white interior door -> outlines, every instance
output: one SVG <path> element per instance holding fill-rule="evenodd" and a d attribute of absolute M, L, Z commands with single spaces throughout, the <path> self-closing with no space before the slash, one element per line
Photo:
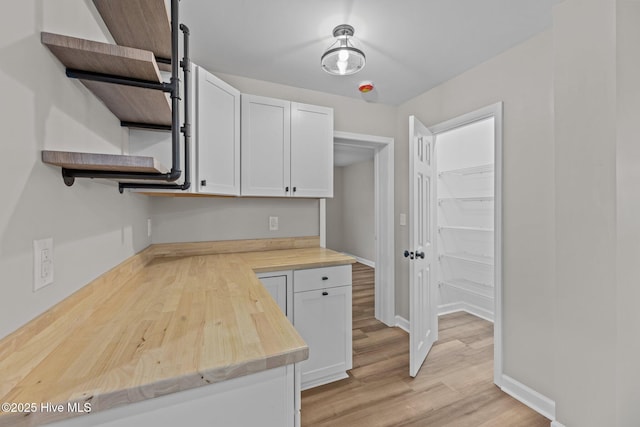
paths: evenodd
<path fill-rule="evenodd" d="M 409 250 L 405 251 L 405 256 L 409 258 L 410 266 L 410 376 L 416 376 L 433 344 L 437 339 L 438 326 L 437 311 L 437 299 L 435 277 L 435 218 L 435 139 L 430 130 L 412 115 L 409 119 L 410 131 L 410 225 Z"/>

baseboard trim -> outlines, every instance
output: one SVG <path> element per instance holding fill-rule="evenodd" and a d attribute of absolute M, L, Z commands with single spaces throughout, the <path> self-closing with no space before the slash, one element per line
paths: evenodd
<path fill-rule="evenodd" d="M 402 317 L 403 316 L 396 315 L 395 318 L 395 326 L 398 327 L 408 333 L 409 333 L 409 330 L 410 326 L 409 321 Z"/>
<path fill-rule="evenodd" d="M 554 420 L 551 424 L 550 427 L 565 427 L 564 425 L 559 422 Z"/>
<path fill-rule="evenodd" d="M 464 302 L 456 302 L 438 306 L 438 316 L 463 311 L 493 323 L 494 321 L 494 314 L 490 311 L 472 304 Z"/>
<path fill-rule="evenodd" d="M 336 373 L 305 381 L 301 383 L 301 391 L 327 384 L 333 382 L 348 378 L 349 376 L 345 371 Z"/>
<path fill-rule="evenodd" d="M 555 402 L 543 395 L 514 379 L 506 375 L 503 375 L 501 389 L 508 394 L 537 412 L 551 420 L 555 420 Z M 562 427 L 562 424 L 554 424 L 558 427 Z"/>
<path fill-rule="evenodd" d="M 343 252 L 344 255 L 350 256 L 356 259 L 357 261 L 358 262 L 373 268 L 375 268 L 375 262 L 346 252 Z"/>

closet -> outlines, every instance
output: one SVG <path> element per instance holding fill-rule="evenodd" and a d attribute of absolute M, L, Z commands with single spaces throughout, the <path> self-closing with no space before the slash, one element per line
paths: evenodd
<path fill-rule="evenodd" d="M 438 178 L 437 185 L 438 274 L 439 300 L 439 314 L 463 310 L 490 320 L 494 318 L 494 118 L 489 118 L 438 134 L 436 149 Z"/>

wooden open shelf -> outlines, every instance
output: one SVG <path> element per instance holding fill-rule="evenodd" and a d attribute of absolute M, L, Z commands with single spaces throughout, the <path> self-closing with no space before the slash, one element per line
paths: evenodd
<path fill-rule="evenodd" d="M 161 83 L 162 79 L 154 55 L 148 51 L 87 40 L 61 35 L 43 32 L 41 36 L 42 43 L 68 68 L 78 70 Z M 171 125 L 171 108 L 168 97 L 162 91 L 95 81 L 81 80 L 83 84 L 93 92 L 121 121 L 162 125 Z"/>
<path fill-rule="evenodd" d="M 142 49 L 153 52 L 157 57 L 171 59 L 171 29 L 169 12 L 164 0 L 92 0 L 113 37 L 118 45 Z"/>
<path fill-rule="evenodd" d="M 66 76 L 79 80 L 95 95 L 99 98 L 120 121 L 123 126 L 162 130 L 175 130 L 178 125 L 178 117 L 173 117 L 172 104 L 180 100 L 177 95 L 178 85 L 174 80 L 177 76 L 171 66 L 165 63 L 177 56 L 177 46 L 172 44 L 174 30 L 165 0 L 92 0 L 117 44 L 104 43 L 56 34 L 42 32 L 41 40 L 66 68 Z M 152 157 L 43 150 L 42 162 L 62 167 L 64 184 L 72 186 L 76 178 L 100 178 L 117 180 L 121 194 L 129 182 L 135 184 L 174 178 L 174 174 Z M 172 72 L 172 82 L 165 82 L 160 71 L 168 69 Z M 172 149 L 174 154 L 180 141 L 175 131 L 172 135 Z M 161 188 L 181 188 L 185 186 L 159 182 Z M 177 19 L 178 0 L 171 0 L 171 5 Z M 158 188 L 152 185 L 144 188 Z"/>
<path fill-rule="evenodd" d="M 107 154 L 88 153 L 42 150 L 42 162 L 54 165 L 69 169 L 102 171 L 125 172 L 160 173 L 168 173 L 169 169 L 162 165 L 153 158 L 144 156 L 115 155 Z"/>

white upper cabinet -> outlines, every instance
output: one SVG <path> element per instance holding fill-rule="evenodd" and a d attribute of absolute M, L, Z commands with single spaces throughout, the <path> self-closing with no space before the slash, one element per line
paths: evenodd
<path fill-rule="evenodd" d="M 242 184 L 241 195 L 246 196 L 288 196 L 290 188 L 290 110 L 291 106 L 289 101 L 242 94 Z"/>
<path fill-rule="evenodd" d="M 196 128 L 195 137 L 197 141 L 197 181 L 193 184 L 199 193 L 227 195 L 240 195 L 240 92 L 201 67 L 197 67 L 196 115 Z"/>
<path fill-rule="evenodd" d="M 242 182 L 241 195 L 246 196 L 306 197 L 320 198 L 333 196 L 333 109 L 296 103 L 283 100 L 242 94 Z"/>
<path fill-rule="evenodd" d="M 187 191 L 173 190 L 138 189 L 133 191 L 155 193 L 206 194 L 240 196 L 240 92 L 204 69 L 194 64 L 191 70 L 195 80 L 190 93 L 193 115 L 191 119 L 190 169 L 189 174 L 190 187 Z M 130 129 L 130 154 L 154 157 L 164 164 L 171 164 L 171 133 Z M 186 172 L 184 144 L 180 142 L 180 166 L 183 174 L 176 183 L 182 183 Z"/>
<path fill-rule="evenodd" d="M 327 197 L 333 197 L 333 110 L 329 108 L 297 103 L 291 103 L 291 181 L 293 196 L 322 198 Z"/>

